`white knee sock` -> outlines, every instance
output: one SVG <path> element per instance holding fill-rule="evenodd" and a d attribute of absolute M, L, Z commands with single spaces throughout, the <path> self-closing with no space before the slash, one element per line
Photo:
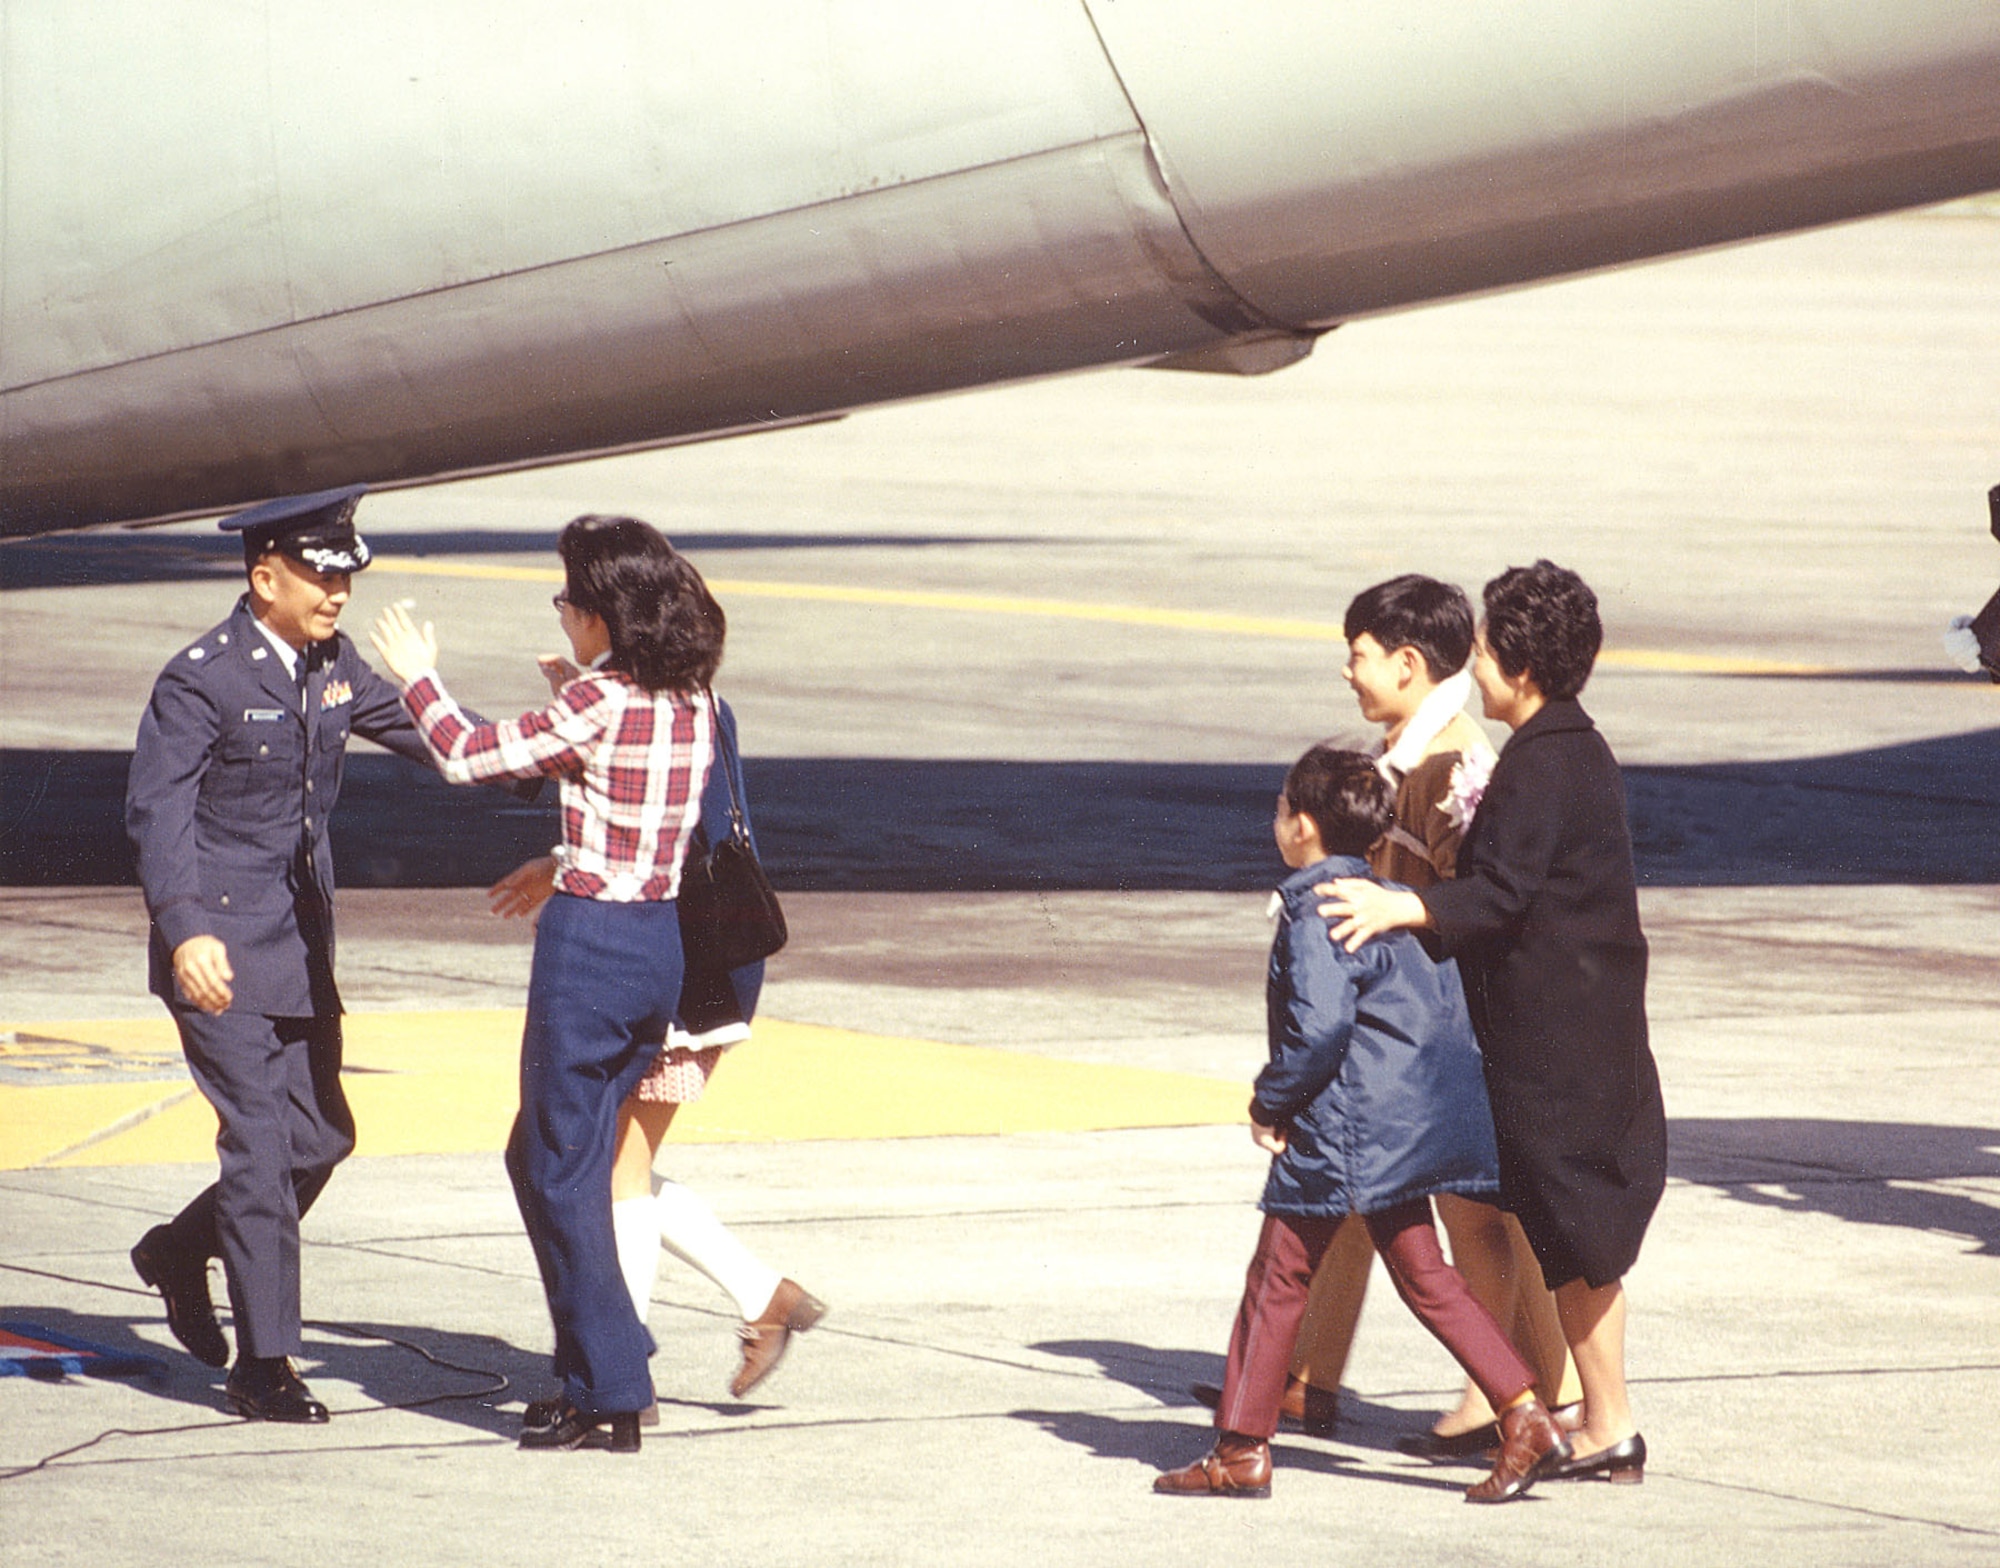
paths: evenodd
<path fill-rule="evenodd" d="M 755 1257 L 719 1220 L 703 1198 L 683 1186 L 655 1175 L 654 1182 L 659 1245 L 713 1280 L 734 1299 L 741 1317 L 748 1321 L 761 1316 L 781 1282 L 781 1276 Z"/>
<path fill-rule="evenodd" d="M 658 1212 L 653 1197 L 635 1197 L 616 1201 L 612 1204 L 614 1236 L 620 1268 L 637 1316 L 642 1325 L 647 1322 L 659 1255 L 660 1225 Z"/>

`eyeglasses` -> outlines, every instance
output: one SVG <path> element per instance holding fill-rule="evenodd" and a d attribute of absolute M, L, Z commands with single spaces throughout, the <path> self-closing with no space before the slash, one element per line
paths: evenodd
<path fill-rule="evenodd" d="M 560 591 L 552 596 L 551 603 L 558 612 L 569 606 L 570 602 L 566 592 Z"/>

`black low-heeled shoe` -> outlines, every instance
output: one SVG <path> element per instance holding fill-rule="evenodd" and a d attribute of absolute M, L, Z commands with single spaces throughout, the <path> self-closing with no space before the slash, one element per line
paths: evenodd
<path fill-rule="evenodd" d="M 1648 1453 L 1643 1435 L 1635 1434 L 1598 1451 L 1564 1460 L 1543 1471 L 1541 1478 L 1547 1480 L 1569 1480 L 1600 1479 L 1619 1484 L 1638 1484 L 1642 1482 Z"/>
<path fill-rule="evenodd" d="M 1401 1453 L 1435 1462 L 1443 1462 L 1480 1459 L 1500 1446 L 1501 1436 L 1497 1421 L 1460 1433 L 1447 1435 L 1428 1430 L 1419 1434 L 1406 1434 L 1396 1438 L 1396 1446 Z"/>
<path fill-rule="evenodd" d="M 562 1400 L 556 1420 L 546 1425 L 524 1425 L 519 1438 L 519 1448 L 539 1450 L 571 1450 L 586 1446 L 600 1430 L 607 1434 L 606 1448 L 613 1453 L 638 1453 L 641 1447 L 640 1413 L 636 1411 L 594 1415 L 584 1413 Z"/>

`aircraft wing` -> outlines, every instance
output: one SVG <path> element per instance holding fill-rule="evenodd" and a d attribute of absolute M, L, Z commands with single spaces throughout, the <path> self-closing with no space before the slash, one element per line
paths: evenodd
<path fill-rule="evenodd" d="M 1388 8 L 1349 0 L 995 0 L 963 7 L 890 0 L 613 0 L 583 8 L 530 0 L 397 8 L 339 0 L 246 13 L 228 0 L 10 0 L 0 59 L 0 535 L 212 513 L 292 490 L 427 481 L 823 419 L 877 403 L 1098 366 L 1150 364 L 1255 372 L 1295 362 L 1328 327 L 1361 315 L 2000 187 L 2000 9 L 1986 0 L 1518 0 L 1503 7 L 1423 0 Z"/>

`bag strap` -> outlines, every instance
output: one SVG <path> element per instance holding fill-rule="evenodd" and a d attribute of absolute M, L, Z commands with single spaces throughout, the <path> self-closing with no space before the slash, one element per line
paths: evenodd
<path fill-rule="evenodd" d="M 709 687 L 705 686 L 701 689 L 709 704 L 714 741 L 714 758 L 711 766 L 719 765 L 723 768 L 730 801 L 731 837 L 749 844 L 749 838 L 736 778 L 737 752 L 734 740 L 722 718 L 719 702 Z"/>

